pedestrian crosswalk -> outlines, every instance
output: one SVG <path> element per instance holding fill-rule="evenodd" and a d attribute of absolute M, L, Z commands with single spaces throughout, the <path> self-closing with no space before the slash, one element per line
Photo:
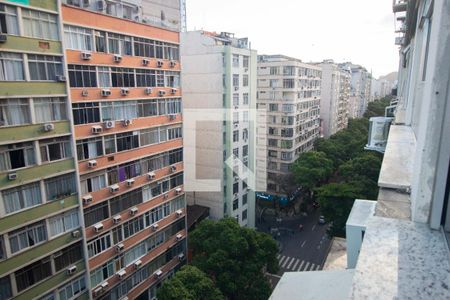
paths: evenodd
<path fill-rule="evenodd" d="M 320 264 L 316 264 L 303 260 L 293 257 L 286 256 L 278 254 L 277 259 L 278 257 L 280 268 L 285 271 L 312 271 L 321 270 L 321 268 Z"/>

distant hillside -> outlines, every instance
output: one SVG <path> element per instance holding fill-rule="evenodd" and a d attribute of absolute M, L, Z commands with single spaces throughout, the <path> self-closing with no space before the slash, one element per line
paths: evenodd
<path fill-rule="evenodd" d="M 397 80 L 398 74 L 398 72 L 392 72 L 384 76 L 380 76 L 379 80 L 380 79 L 384 79 L 392 83 L 393 83 Z"/>

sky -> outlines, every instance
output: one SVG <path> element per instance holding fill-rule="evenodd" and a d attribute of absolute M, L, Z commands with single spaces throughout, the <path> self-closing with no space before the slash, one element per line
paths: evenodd
<path fill-rule="evenodd" d="M 377 78 L 397 70 L 398 66 L 398 46 L 394 46 L 394 15 L 392 11 L 392 0 L 278 0 L 274 1 L 264 0 L 186 0 L 187 20 L 187 30 L 203 30 L 219 32 L 223 31 L 235 33 L 236 37 L 248 37 L 252 48 L 257 50 L 259 54 L 282 54 L 298 58 L 305 62 L 319 62 L 325 59 L 332 59 L 336 62 L 350 61 L 365 67 Z"/>

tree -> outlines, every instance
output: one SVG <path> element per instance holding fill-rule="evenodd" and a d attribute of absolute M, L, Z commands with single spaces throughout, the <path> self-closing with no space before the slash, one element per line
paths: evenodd
<path fill-rule="evenodd" d="M 278 247 L 270 235 L 240 226 L 233 218 L 225 218 L 219 221 L 203 220 L 190 235 L 189 246 L 193 253 L 192 264 L 207 274 L 215 283 L 225 297 L 229 299 L 266 299 L 270 296 L 271 290 L 269 283 L 264 274 L 266 270 L 272 273 L 278 272 L 278 261 L 277 257 Z"/>
<path fill-rule="evenodd" d="M 215 287 L 214 282 L 203 272 L 194 266 L 186 265 L 181 268 L 172 278 L 164 282 L 163 286 L 158 291 L 158 300 L 177 300 L 181 299 L 190 300 L 223 300 L 225 299 L 219 289 Z"/>
<path fill-rule="evenodd" d="M 393 98 L 390 96 L 388 96 L 381 99 L 379 99 L 369 103 L 366 112 L 364 113 L 364 117 L 369 119 L 371 117 L 380 116 L 384 116 L 385 114 L 385 107 L 389 105 L 390 105 L 390 100 Z"/>
<path fill-rule="evenodd" d="M 292 166 L 291 170 L 292 170 L 294 177 L 299 185 L 311 196 L 313 189 L 320 184 L 324 182 L 330 177 L 334 170 L 333 165 L 333 161 L 328 158 L 325 153 L 321 152 L 314 151 L 310 151 L 302 154 L 295 162 Z"/>
<path fill-rule="evenodd" d="M 361 192 L 360 187 L 347 183 L 331 183 L 322 186 L 316 189 L 317 194 L 317 198 L 320 204 L 321 211 L 327 221 L 331 221 L 331 225 L 328 229 L 328 234 L 331 236 L 345 237 L 345 226 L 355 199 L 361 198 Z"/>

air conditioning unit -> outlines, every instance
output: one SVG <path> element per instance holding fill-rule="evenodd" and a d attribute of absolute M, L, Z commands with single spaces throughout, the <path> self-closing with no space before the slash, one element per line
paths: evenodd
<path fill-rule="evenodd" d="M 178 89 L 172 88 L 171 90 L 171 94 L 176 94 L 177 90 Z"/>
<path fill-rule="evenodd" d="M 93 296 L 95 297 L 101 294 L 103 290 L 103 289 L 101 286 L 93 290 Z"/>
<path fill-rule="evenodd" d="M 115 54 L 113 58 L 114 62 L 118 63 L 121 62 L 122 58 L 122 56 L 117 54 Z"/>
<path fill-rule="evenodd" d="M 170 121 L 171 120 L 172 121 L 176 119 L 176 114 L 169 114 L 168 116 Z"/>
<path fill-rule="evenodd" d="M 176 66 L 176 61 L 172 60 L 171 60 L 169 64 L 170 67 L 172 68 Z"/>
<path fill-rule="evenodd" d="M 116 224 L 120 223 L 121 219 L 121 215 L 117 215 L 113 217 L 113 223 Z"/>
<path fill-rule="evenodd" d="M 156 276 L 157 277 L 159 278 L 159 276 L 160 278 L 163 273 L 161 269 L 157 269 L 159 270 L 155 271 L 155 273 L 154 273 Z"/>
<path fill-rule="evenodd" d="M 62 75 L 57 75 L 59 76 L 56 76 L 57 81 L 60 82 L 66 82 L 66 77 Z"/>
<path fill-rule="evenodd" d="M 168 199 L 169 198 L 169 194 L 167 193 L 163 195 L 164 200 L 165 199 Z"/>
<path fill-rule="evenodd" d="M 77 268 L 76 265 L 74 265 L 67 268 L 67 273 L 68 275 L 72 275 L 72 274 L 76 273 Z"/>
<path fill-rule="evenodd" d="M 183 261 L 185 257 L 184 253 L 180 253 L 178 256 L 179 261 Z"/>
<path fill-rule="evenodd" d="M 93 198 L 92 195 L 86 195 L 82 197 L 83 204 L 87 204 L 91 202 L 92 202 Z"/>
<path fill-rule="evenodd" d="M 101 0 L 98 0 L 96 3 L 96 9 L 99 11 L 103 11 L 105 9 L 106 5 L 105 1 Z"/>
<path fill-rule="evenodd" d="M 135 183 L 135 180 L 133 179 L 127 179 L 126 181 L 126 185 L 130 187 L 131 186 Z"/>
<path fill-rule="evenodd" d="M 137 207 L 133 207 L 131 208 L 130 208 L 129 212 L 131 216 L 135 215 L 136 213 L 137 215 L 138 209 Z"/>
<path fill-rule="evenodd" d="M 167 93 L 163 90 L 159 90 L 158 93 L 158 94 L 160 97 L 165 95 Z"/>
<path fill-rule="evenodd" d="M 154 232 L 155 231 L 158 229 L 159 225 L 156 223 L 155 223 L 151 226 Z"/>
<path fill-rule="evenodd" d="M 88 90 L 83 90 L 81 94 L 83 98 L 84 97 L 87 97 L 89 95 Z"/>
<path fill-rule="evenodd" d="M 81 55 L 81 59 L 84 60 L 91 60 L 92 56 L 92 54 L 88 52 L 82 52 Z"/>
<path fill-rule="evenodd" d="M 177 210 L 176 212 L 176 216 L 178 216 L 178 217 L 182 215 L 183 211 L 182 213 L 182 210 Z"/>
<path fill-rule="evenodd" d="M 177 194 L 181 194 L 182 190 L 181 188 L 176 188 L 176 192 Z"/>
<path fill-rule="evenodd" d="M 7 42 L 7 35 L 5 34 L 0 34 L 0 43 L 4 43 Z"/>
<path fill-rule="evenodd" d="M 142 261 L 140 260 L 136 260 L 134 263 L 135 268 L 139 268 L 142 264 Z"/>
<path fill-rule="evenodd" d="M 142 65 L 147 66 L 148 65 L 150 61 L 149 60 L 144 58 L 142 61 Z"/>
<path fill-rule="evenodd" d="M 123 121 L 123 126 L 126 126 L 124 127 L 131 125 L 132 124 L 132 120 L 130 119 L 126 119 L 124 120 Z"/>
<path fill-rule="evenodd" d="M 156 175 L 154 172 L 149 172 L 148 174 L 147 172 L 148 179 L 154 179 Z"/>
<path fill-rule="evenodd" d="M 97 165 L 97 161 L 95 160 L 89 160 L 88 163 L 88 167 L 91 168 L 95 168 Z"/>
<path fill-rule="evenodd" d="M 9 173 L 8 176 L 8 180 L 16 180 L 17 178 L 17 173 Z"/>
<path fill-rule="evenodd" d="M 104 127 L 107 129 L 111 129 L 115 127 L 115 121 L 109 120 L 110 121 L 105 121 L 104 123 Z"/>
<path fill-rule="evenodd" d="M 97 126 L 92 126 L 92 133 L 96 134 L 101 133 L 102 133 L 103 129 L 102 126 L 95 125 Z"/>
<path fill-rule="evenodd" d="M 162 67 L 164 63 L 162 60 L 158 60 L 157 63 L 157 67 Z"/>
<path fill-rule="evenodd" d="M 129 95 L 129 89 L 127 88 L 121 88 L 121 96 L 125 96 Z"/>
<path fill-rule="evenodd" d="M 146 95 L 150 95 L 152 92 L 152 88 L 145 88 L 144 92 Z"/>
<path fill-rule="evenodd" d="M 116 252 L 120 252 L 124 250 L 125 248 L 124 244 L 122 243 L 120 243 L 116 245 Z"/>
<path fill-rule="evenodd" d="M 182 234 L 178 234 L 177 233 L 176 238 L 178 241 L 182 239 L 183 237 L 183 235 Z"/>
<path fill-rule="evenodd" d="M 101 94 L 102 97 L 107 97 L 111 95 L 111 91 L 108 89 L 102 89 Z"/>
<path fill-rule="evenodd" d="M 235 86 L 234 89 L 236 91 L 238 91 L 239 87 L 237 86 Z"/>
<path fill-rule="evenodd" d="M 384 153 L 386 147 L 390 126 L 393 118 L 387 117 L 371 117 L 369 121 L 369 128 L 368 143 L 365 147 L 365 149 L 370 150 L 374 150 L 379 152 Z"/>
<path fill-rule="evenodd" d="M 126 271 L 123 269 L 119 271 L 115 274 L 117 275 L 119 279 L 124 279 L 124 278 L 126 275 Z"/>
<path fill-rule="evenodd" d="M 55 128 L 54 124 L 50 123 L 46 123 L 45 125 L 44 123 L 44 131 L 49 132 L 49 131 L 53 131 Z"/>
<path fill-rule="evenodd" d="M 106 282 L 101 283 L 101 287 L 104 289 L 105 289 L 109 286 L 108 282 L 104 281 Z"/>
<path fill-rule="evenodd" d="M 111 185 L 110 188 L 110 193 L 114 193 L 118 192 L 120 188 L 118 184 L 113 184 L 115 185 Z"/>
<path fill-rule="evenodd" d="M 93 226 L 95 232 L 98 232 L 102 230 L 104 226 L 103 225 L 101 222 L 98 223 Z"/>
<path fill-rule="evenodd" d="M 81 232 L 78 230 L 76 230 L 72 232 L 72 237 L 75 238 L 79 238 L 81 236 Z"/>
<path fill-rule="evenodd" d="M 172 173 L 176 172 L 177 168 L 176 165 L 171 165 L 170 168 L 170 172 Z"/>

